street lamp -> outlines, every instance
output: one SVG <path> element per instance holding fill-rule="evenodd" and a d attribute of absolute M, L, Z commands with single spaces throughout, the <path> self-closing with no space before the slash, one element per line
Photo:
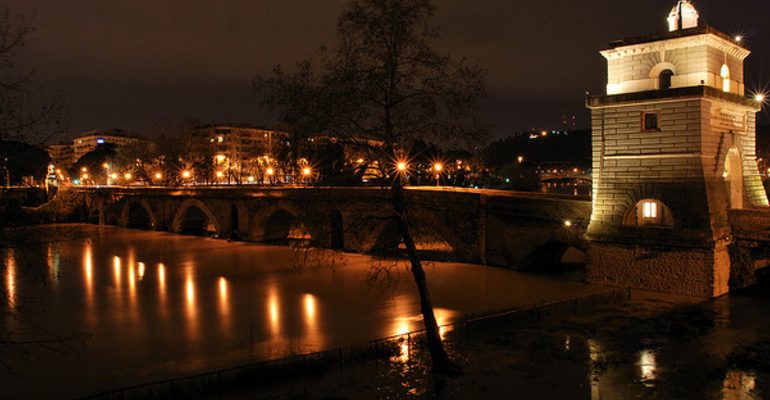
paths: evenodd
<path fill-rule="evenodd" d="M 435 171 L 436 175 L 435 174 L 436 180 L 436 187 L 440 186 L 440 175 L 444 168 L 443 164 L 439 162 L 435 162 L 433 166 L 433 170 Z"/>
<path fill-rule="evenodd" d="M 524 159 L 524 157 L 523 156 L 519 156 L 518 155 L 517 160 L 519 164 L 523 163 Z"/>
<path fill-rule="evenodd" d="M 397 163 L 397 170 L 402 173 L 406 172 L 408 169 L 408 164 L 405 162 L 402 161 Z"/>

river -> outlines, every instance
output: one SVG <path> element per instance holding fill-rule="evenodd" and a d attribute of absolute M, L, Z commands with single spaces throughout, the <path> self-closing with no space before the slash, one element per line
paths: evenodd
<path fill-rule="evenodd" d="M 44 398 L 76 397 L 133 385 L 256 362 L 340 347 L 405 333 L 422 327 L 418 304 L 407 266 L 360 255 L 233 242 L 172 234 L 87 225 L 58 225 L 2 231 L 0 315 L 3 324 L 0 333 L 0 383 L 5 397 Z M 590 286 L 521 274 L 503 269 L 455 263 L 432 263 L 427 269 L 438 320 L 443 325 L 466 315 L 502 310 L 586 294 L 596 290 Z"/>

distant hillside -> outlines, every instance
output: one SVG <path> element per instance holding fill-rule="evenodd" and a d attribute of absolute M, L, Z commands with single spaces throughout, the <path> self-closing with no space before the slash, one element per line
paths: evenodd
<path fill-rule="evenodd" d="M 523 156 L 526 163 L 539 165 L 558 164 L 563 163 L 585 168 L 591 167 L 591 130 L 578 130 L 569 132 L 550 132 L 545 135 L 541 134 L 519 134 L 491 143 L 485 150 L 485 162 L 488 167 L 499 167 L 516 161 L 519 156 Z"/>

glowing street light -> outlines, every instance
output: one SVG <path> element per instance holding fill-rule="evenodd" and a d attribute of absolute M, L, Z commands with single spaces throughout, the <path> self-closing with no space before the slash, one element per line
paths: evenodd
<path fill-rule="evenodd" d="M 124 174 L 124 178 L 127 180 L 131 180 L 132 178 L 132 174 L 127 172 L 127 173 Z"/>
<path fill-rule="evenodd" d="M 766 95 L 762 93 L 757 93 L 754 98 L 756 102 L 760 103 L 764 103 L 766 99 Z"/>
<path fill-rule="evenodd" d="M 517 157 L 517 160 L 519 164 L 523 163 L 524 159 L 524 157 L 520 155 L 520 156 Z"/>
<path fill-rule="evenodd" d="M 311 175 L 312 171 L 311 168 L 307 167 L 304 167 L 302 171 L 303 176 L 307 177 Z"/>
<path fill-rule="evenodd" d="M 275 171 L 273 167 L 268 167 L 266 171 L 267 175 L 272 176 L 275 174 Z"/>
<path fill-rule="evenodd" d="M 103 163 L 102 166 L 105 169 L 109 169 L 110 167 L 111 166 L 107 163 Z"/>
<path fill-rule="evenodd" d="M 157 180 L 163 179 L 162 178 L 162 174 L 159 172 L 158 172 L 154 174 L 154 178 Z"/>
<path fill-rule="evenodd" d="M 188 179 L 190 178 L 192 174 L 191 172 L 192 171 L 186 170 L 182 172 L 182 176 L 184 179 Z"/>
<path fill-rule="evenodd" d="M 435 163 L 433 167 L 434 171 L 438 173 L 441 173 L 443 170 L 443 164 L 439 163 Z"/>
<path fill-rule="evenodd" d="M 403 172 L 407 171 L 408 167 L 408 166 L 406 162 L 405 162 L 402 161 L 397 163 L 397 169 L 399 172 Z"/>
<path fill-rule="evenodd" d="M 253 176 L 249 176 L 248 175 L 247 180 L 250 183 L 254 183 L 255 179 L 255 177 Z"/>
<path fill-rule="evenodd" d="M 109 175 L 110 179 L 114 180 L 118 179 L 118 174 L 114 172 Z"/>
<path fill-rule="evenodd" d="M 84 173 L 88 171 L 88 168 L 86 167 L 82 167 L 81 170 L 81 172 L 85 172 Z"/>
<path fill-rule="evenodd" d="M 224 177 L 224 173 L 221 171 L 217 171 L 216 174 L 217 178 L 221 178 Z"/>
<path fill-rule="evenodd" d="M 735 41 L 739 43 L 743 41 L 743 36 L 741 35 L 736 35 L 734 39 Z"/>

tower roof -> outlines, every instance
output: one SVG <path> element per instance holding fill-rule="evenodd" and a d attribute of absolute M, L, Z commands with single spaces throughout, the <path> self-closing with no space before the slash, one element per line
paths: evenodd
<path fill-rule="evenodd" d="M 674 7 L 669 14 L 668 18 L 669 30 L 671 32 L 692 28 L 698 27 L 699 13 L 693 4 L 688 0 L 680 0 Z"/>

